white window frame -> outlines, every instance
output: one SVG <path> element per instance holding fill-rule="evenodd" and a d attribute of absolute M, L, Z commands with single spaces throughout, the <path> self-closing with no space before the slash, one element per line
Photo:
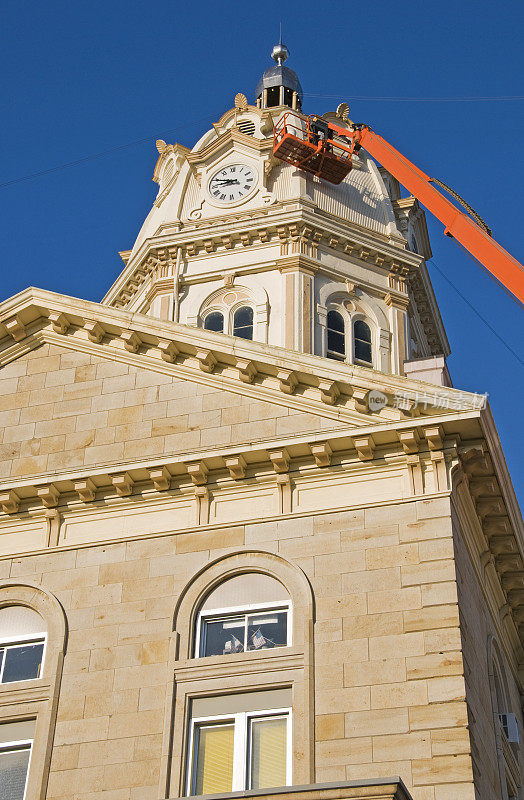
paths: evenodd
<path fill-rule="evenodd" d="M 8 683 L 20 683 L 32 680 L 40 680 L 43 674 L 47 645 L 47 636 L 45 632 L 40 633 L 22 635 L 15 637 L 0 637 L 0 650 L 5 650 L 26 644 L 44 644 L 42 655 L 40 674 L 37 678 L 30 678 L 17 681 L 3 682 L 3 674 L 6 660 L 4 655 L 0 668 L 0 686 L 10 685 Z"/>
<path fill-rule="evenodd" d="M 348 328 L 351 324 L 351 320 L 346 309 L 341 306 L 331 304 L 327 307 L 326 318 L 326 357 L 339 362 L 344 363 L 348 361 Z M 344 354 L 329 349 L 328 346 L 329 329 L 327 319 L 328 315 L 330 311 L 335 311 L 342 317 L 344 329 L 342 334 L 344 342 Z"/>
<path fill-rule="evenodd" d="M 228 309 L 224 306 L 211 307 L 206 309 L 202 317 L 202 328 L 206 330 L 205 326 L 205 322 L 208 316 L 214 313 L 221 313 L 223 320 L 223 327 L 222 334 L 228 334 Z M 216 332 L 214 331 L 210 331 L 211 333 Z"/>
<path fill-rule="evenodd" d="M 355 313 L 351 315 L 351 332 L 350 336 L 351 352 L 351 361 L 356 365 L 364 366 L 370 368 L 374 368 L 375 364 L 375 356 L 376 352 L 375 339 L 375 332 L 374 327 L 367 317 L 363 314 L 359 313 Z M 365 323 L 369 329 L 370 333 L 371 361 L 369 362 L 357 358 L 355 354 L 355 337 L 354 326 L 357 321 L 361 321 Z"/>
<path fill-rule="evenodd" d="M 358 310 L 350 311 L 341 303 L 333 302 L 329 302 L 326 308 L 325 333 L 325 349 L 324 356 L 333 360 L 342 363 L 352 364 L 374 369 L 377 363 L 379 349 L 377 339 L 376 327 L 370 318 L 364 313 Z M 345 350 L 344 355 L 328 349 L 328 336 L 327 313 L 331 310 L 336 311 L 341 315 L 344 322 L 344 342 Z M 355 357 L 355 346 L 354 325 L 357 320 L 364 321 L 369 328 L 371 335 L 371 352 L 372 358 L 371 362 L 364 361 Z"/>
<path fill-rule="evenodd" d="M 286 718 L 286 787 L 292 784 L 292 708 L 280 708 L 246 712 L 239 712 L 228 715 L 213 715 L 191 718 L 189 733 L 188 759 L 186 777 L 186 796 L 195 796 L 194 789 L 196 779 L 195 764 L 197 753 L 195 746 L 195 727 L 208 724 L 232 724 L 234 728 L 233 761 L 232 792 L 250 790 L 251 776 L 251 721 L 266 718 Z"/>
<path fill-rule="evenodd" d="M 27 740 L 22 740 L 0 743 L 0 754 L 7 752 L 22 751 L 29 750 L 29 757 L 26 774 L 23 798 L 25 799 L 27 790 L 28 778 L 31 765 L 31 761 L 33 746 L 33 742 L 32 738 Z"/>
<path fill-rule="evenodd" d="M 230 307 L 228 324 L 229 328 L 229 335 L 234 336 L 234 321 L 235 313 L 239 310 L 246 307 L 251 309 L 253 315 L 252 326 L 252 336 L 251 340 L 255 340 L 256 324 L 256 310 L 252 302 L 243 300 L 238 302 Z"/>
<path fill-rule="evenodd" d="M 234 315 L 240 308 L 249 307 L 253 313 L 253 336 L 251 340 L 255 340 L 255 336 L 257 323 L 257 317 L 255 305 L 250 301 L 243 300 L 238 302 L 234 306 L 229 306 L 217 304 L 205 309 L 201 317 L 202 323 L 202 328 L 205 328 L 205 321 L 208 316 L 213 313 L 221 313 L 223 317 L 223 334 L 233 336 L 234 326 Z"/>
<path fill-rule="evenodd" d="M 257 613 L 287 611 L 287 639 L 286 644 L 280 647 L 289 647 L 292 643 L 292 607 L 291 603 L 271 602 L 229 607 L 211 609 L 199 612 L 197 620 L 194 651 L 194 658 L 207 658 L 201 653 L 204 649 L 203 645 L 202 636 L 203 631 L 202 620 L 207 621 L 218 621 L 226 617 L 239 616 L 245 616 L 244 624 L 245 632 L 245 638 L 247 638 L 247 618 Z M 257 652 L 244 650 L 235 655 L 239 655 L 248 652 Z M 270 649 L 280 649 L 278 647 Z"/>

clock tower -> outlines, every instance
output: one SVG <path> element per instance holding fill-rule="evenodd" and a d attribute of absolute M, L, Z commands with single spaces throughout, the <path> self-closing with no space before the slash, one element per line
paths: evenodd
<path fill-rule="evenodd" d="M 244 94 L 236 94 L 234 104 L 192 148 L 157 141 L 159 155 L 153 178 L 159 185 L 158 195 L 132 249 L 121 254 L 126 267 L 102 302 L 111 306 L 321 356 L 394 375 L 413 374 L 442 383 L 449 382 L 444 360 L 450 351 L 424 260 L 431 255 L 424 214 L 414 198 L 401 198 L 398 183 L 362 152 L 353 162 L 353 170 L 339 186 L 331 185 L 276 159 L 273 154 L 273 126 L 286 109 L 301 117 L 303 93 L 297 74 L 284 64 L 289 52 L 281 42 L 272 49 L 276 65 L 265 70 L 255 90 L 256 104 L 249 104 Z M 324 117 L 348 126 L 346 103 Z"/>

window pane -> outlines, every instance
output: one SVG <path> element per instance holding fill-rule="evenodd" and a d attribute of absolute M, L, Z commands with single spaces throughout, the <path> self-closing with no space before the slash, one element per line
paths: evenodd
<path fill-rule="evenodd" d="M 344 333 L 344 321 L 342 315 L 338 312 L 334 310 L 329 310 L 327 316 L 327 327 L 332 330 Z"/>
<path fill-rule="evenodd" d="M 371 332 L 369 326 L 362 320 L 356 320 L 354 324 L 354 331 L 355 339 L 359 339 L 365 342 L 371 342 Z"/>
<path fill-rule="evenodd" d="M 195 728 L 195 742 L 194 746 L 196 751 L 194 780 L 192 793 L 199 795 L 226 792 L 232 792 L 234 729 L 234 725 L 203 725 Z"/>
<path fill-rule="evenodd" d="M 9 751 L 0 751 L 0 797 L 4 800 L 23 800 L 24 796 L 27 772 L 29 761 L 30 750 L 28 748 L 23 750 Z"/>
<path fill-rule="evenodd" d="M 38 678 L 40 675 L 44 644 L 40 643 L 6 648 L 5 654 L 5 664 L 2 679 L 2 683 Z"/>
<path fill-rule="evenodd" d="M 355 352 L 355 359 L 366 362 L 372 364 L 372 348 L 370 343 L 356 339 L 355 340 L 354 344 Z"/>
<path fill-rule="evenodd" d="M 244 648 L 245 628 L 245 615 L 207 622 L 202 620 L 201 633 L 203 645 L 203 656 L 221 655 L 238 652 L 243 652 Z"/>
<path fill-rule="evenodd" d="M 280 611 L 275 613 L 266 613 L 248 616 L 247 650 L 257 650 L 270 648 L 287 645 L 287 613 Z"/>
<path fill-rule="evenodd" d="M 241 607 L 267 602 L 280 602 L 286 605 L 289 601 L 289 594 L 283 585 L 271 576 L 261 573 L 248 572 L 237 575 L 222 582 L 211 591 L 201 608 L 202 612 L 217 609 Z"/>
<path fill-rule="evenodd" d="M 204 324 L 204 328 L 211 331 L 218 332 L 223 332 L 224 322 L 223 314 L 219 312 L 212 312 L 205 317 Z"/>
<path fill-rule="evenodd" d="M 250 307 L 241 307 L 234 313 L 233 335 L 246 339 L 253 339 L 253 309 Z"/>
<path fill-rule="evenodd" d="M 342 315 L 338 312 L 334 310 L 329 310 L 327 316 L 327 348 L 328 352 L 337 353 L 345 356 L 345 346 L 344 323 Z"/>
<path fill-rule="evenodd" d="M 250 789 L 259 789 L 282 786 L 286 785 L 287 777 L 286 771 L 287 735 L 287 718 L 267 718 L 254 720 L 251 724 L 251 766 Z"/>
<path fill-rule="evenodd" d="M 16 605 L 4 607 L 0 610 L 0 638 L 10 638 L 14 640 L 23 635 L 33 635 L 36 639 L 36 635 L 43 634 L 46 630 L 46 626 L 42 617 L 35 611 L 29 607 Z"/>
<path fill-rule="evenodd" d="M 328 351 L 334 352 L 343 355 L 345 354 L 345 346 L 344 335 L 340 333 L 332 331 L 328 329 L 327 336 L 327 347 Z"/>

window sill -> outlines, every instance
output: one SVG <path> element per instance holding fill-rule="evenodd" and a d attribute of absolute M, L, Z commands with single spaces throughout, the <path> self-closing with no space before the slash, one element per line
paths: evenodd
<path fill-rule="evenodd" d="M 360 781 L 335 782 L 292 786 L 288 786 L 257 790 L 250 790 L 198 796 L 202 797 L 223 798 L 223 800 L 234 800 L 234 798 L 247 798 L 270 797 L 274 800 L 367 800 L 371 797 L 375 800 L 412 800 L 411 796 L 400 777 L 395 776 L 390 778 L 369 779 Z M 172 798 L 172 800 L 179 800 L 179 798 Z"/>
<path fill-rule="evenodd" d="M 189 660 L 195 662 L 214 663 L 221 662 L 227 659 L 228 663 L 239 660 L 240 661 L 268 657 L 277 657 L 282 654 L 288 654 L 291 652 L 298 652 L 299 649 L 292 646 L 282 646 L 270 648 L 261 648 L 257 650 L 250 650 L 241 652 L 210 656 L 200 656 Z"/>
<path fill-rule="evenodd" d="M 304 661 L 304 651 L 300 648 L 291 646 L 217 656 L 200 657 L 176 662 L 175 667 L 175 673 L 178 677 L 184 675 L 185 680 L 189 679 L 188 673 L 200 674 L 207 673 L 214 676 L 223 673 L 229 676 L 247 672 L 245 670 L 260 671 L 292 668 L 302 665 Z"/>
<path fill-rule="evenodd" d="M 29 699 L 33 700 L 46 699 L 49 695 L 51 687 L 47 680 L 40 678 L 23 681 L 19 681 L 2 684 L 0 684 L 0 704 L 7 702 L 21 702 Z"/>

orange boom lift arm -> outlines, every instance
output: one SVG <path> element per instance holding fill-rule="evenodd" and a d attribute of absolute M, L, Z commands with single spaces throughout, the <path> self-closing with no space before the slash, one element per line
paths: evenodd
<path fill-rule="evenodd" d="M 426 175 L 384 139 L 365 125 L 354 125 L 352 129 L 343 128 L 313 115 L 306 120 L 291 112 L 285 112 L 278 121 L 274 130 L 274 156 L 338 185 L 351 169 L 351 156 L 362 147 L 386 169 L 445 226 L 445 234 L 455 239 L 497 279 L 520 303 L 524 305 L 524 267 L 493 239 L 489 230 L 479 217 L 465 204 L 475 220 L 460 210 L 432 184 L 437 183 L 447 190 L 445 185 Z"/>

